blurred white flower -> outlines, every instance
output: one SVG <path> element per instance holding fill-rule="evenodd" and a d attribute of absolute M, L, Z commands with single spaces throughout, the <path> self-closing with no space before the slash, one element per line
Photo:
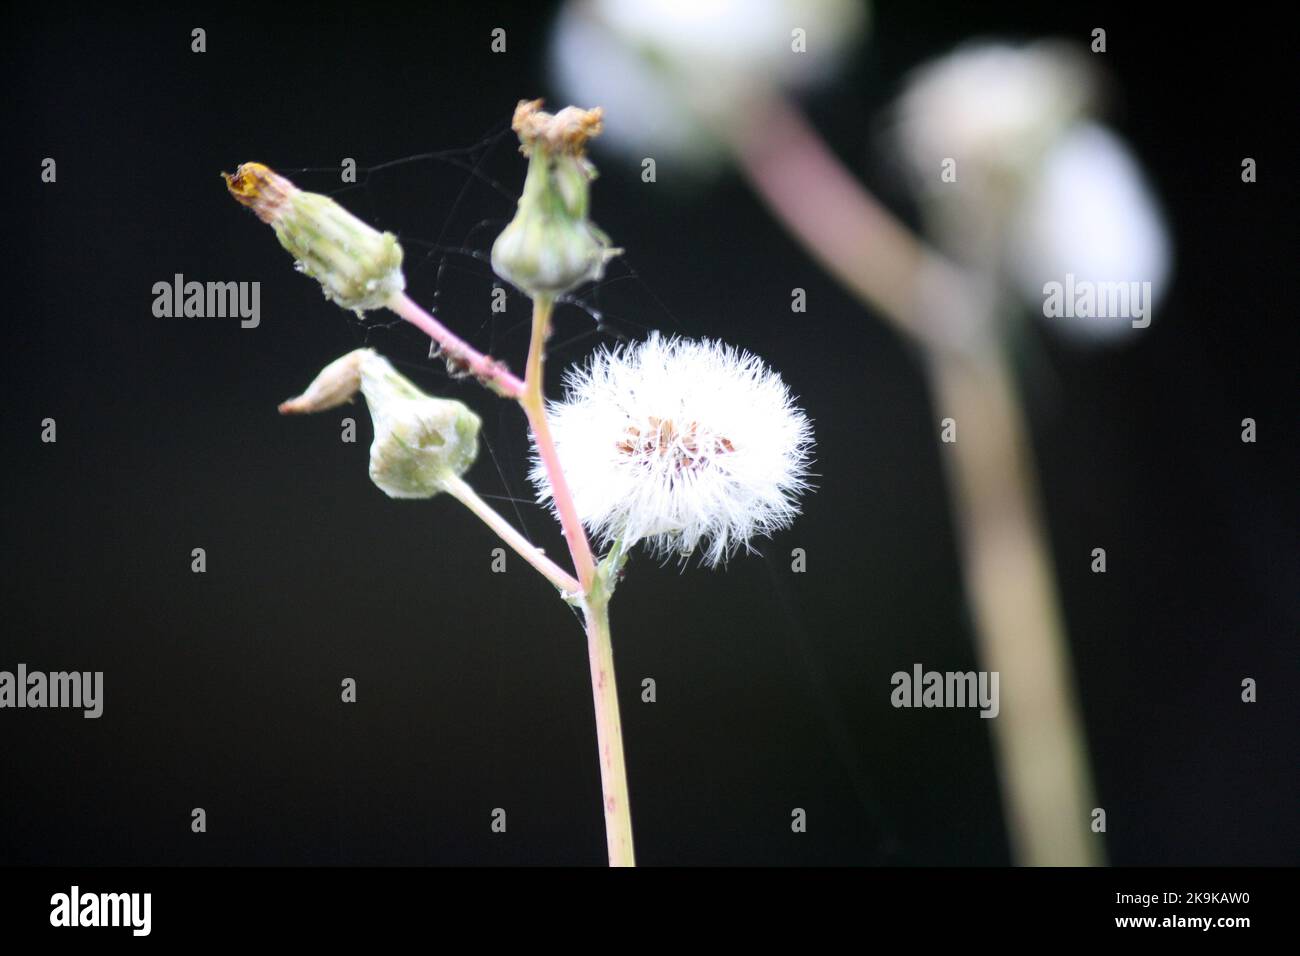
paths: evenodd
<path fill-rule="evenodd" d="M 1080 284 L 1148 283 L 1152 300 L 1161 298 L 1171 269 L 1172 252 L 1163 216 L 1134 156 L 1117 136 L 1095 123 L 1080 123 L 1062 136 L 1046 155 L 1009 234 L 1010 271 L 1026 301 L 1042 306 L 1045 284 L 1052 282 Z M 1106 340 L 1129 334 L 1134 328 L 1129 316 L 1070 315 L 1048 319 L 1054 326 L 1069 335 L 1090 340 Z"/>
<path fill-rule="evenodd" d="M 570 0 L 561 10 L 551 38 L 551 72 L 563 100 L 601 104 L 606 110 L 605 144 L 636 156 L 674 156 L 700 165 L 719 157 L 722 150 L 714 131 L 717 123 L 740 111 L 750 98 L 769 86 L 805 88 L 832 76 L 865 31 L 870 6 L 859 0 Z"/>
<path fill-rule="evenodd" d="M 1021 46 L 988 41 L 969 44 L 913 70 L 897 103 L 898 141 L 917 182 L 925 191 L 941 194 L 997 188 L 1002 180 L 1018 177 L 1033 169 L 1046 149 L 1063 129 L 1092 107 L 1096 96 L 1096 77 L 1085 55 L 1064 44 L 1047 40 Z M 956 159 L 958 190 L 939 176 L 945 159 Z"/>
<path fill-rule="evenodd" d="M 896 106 L 897 141 L 925 208 L 927 228 L 934 243 L 973 273 L 995 280 L 1007 275 L 1030 306 L 1068 334 L 1095 341 L 1116 338 L 1149 322 L 1152 303 L 1162 292 L 1170 270 L 1170 244 L 1163 218 L 1135 159 L 1119 138 L 1089 118 L 1098 105 L 1102 76 L 1085 53 L 1053 40 L 1020 45 L 989 41 L 967 45 L 912 72 Z M 1060 283 L 1063 308 L 1046 307 L 1046 284 Z M 954 163 L 950 176 L 944 176 L 946 160 Z M 1122 298 L 1122 309 L 1106 312 Z"/>
<path fill-rule="evenodd" d="M 664 339 L 656 333 L 643 343 L 596 353 L 586 365 L 568 371 L 565 398 L 548 408 L 557 451 L 581 520 L 606 548 L 616 542 L 626 549 L 642 539 L 656 556 L 700 552 L 706 564 L 717 565 L 758 535 L 764 536 L 788 525 L 799 512 L 798 496 L 808 488 L 807 471 L 813 442 L 811 425 L 778 375 L 752 354 L 709 340 Z M 530 476 L 543 502 L 551 497 L 546 471 L 536 459 Z"/>

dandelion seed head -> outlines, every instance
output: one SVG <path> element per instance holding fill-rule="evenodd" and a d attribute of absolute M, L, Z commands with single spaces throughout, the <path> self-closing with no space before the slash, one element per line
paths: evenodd
<path fill-rule="evenodd" d="M 717 342 L 661 337 L 656 333 L 643 343 L 595 353 L 588 363 L 567 372 L 565 399 L 550 403 L 548 412 L 557 452 L 582 522 L 604 547 L 644 541 L 655 556 L 700 554 L 705 564 L 718 565 L 752 540 L 788 526 L 799 511 L 799 496 L 808 489 L 807 474 L 813 442 L 811 424 L 779 376 L 754 355 Z M 542 501 L 551 500 L 549 476 L 535 454 L 531 478 Z"/>

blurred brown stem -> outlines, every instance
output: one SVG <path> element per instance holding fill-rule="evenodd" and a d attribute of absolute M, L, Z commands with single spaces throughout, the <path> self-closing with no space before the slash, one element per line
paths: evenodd
<path fill-rule="evenodd" d="M 773 95 L 744 111 L 744 121 L 727 129 L 738 165 L 773 213 L 843 285 L 923 349 L 937 413 L 958 422 L 957 441 L 945 447 L 945 468 L 961 549 L 962 571 L 983 669 L 1000 672 L 1001 707 L 992 728 L 1014 860 L 1027 865 L 1094 865 L 1104 861 L 1101 838 L 1090 830 L 1090 812 L 1095 803 L 1084 733 L 1074 690 L 1069 650 L 1058 602 L 1026 425 L 1007 358 L 992 321 L 992 310 L 984 288 L 926 245 L 861 186 L 793 106 Z"/>
<path fill-rule="evenodd" d="M 977 353 L 929 352 L 928 364 L 932 393 L 941 415 L 957 420 L 956 442 L 942 445 L 962 553 L 962 571 L 984 669 L 1000 673 L 1000 714 L 991 721 L 1014 860 L 1027 865 L 1096 865 L 1103 862 L 1101 838 L 1089 829 L 1095 802 L 1082 723 L 1078 711 L 1067 640 L 1055 588 L 1051 557 L 1043 525 L 1028 433 L 1005 351 L 995 346 Z"/>

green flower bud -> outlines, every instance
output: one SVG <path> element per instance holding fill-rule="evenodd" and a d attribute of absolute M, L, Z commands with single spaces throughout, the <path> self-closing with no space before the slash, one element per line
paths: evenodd
<path fill-rule="evenodd" d="M 369 473 L 373 483 L 392 498 L 428 498 L 444 490 L 447 480 L 461 477 L 476 460 L 481 419 L 460 402 L 426 395 L 371 349 L 359 349 L 333 362 L 320 373 L 304 394 L 280 405 L 281 413 L 313 412 L 333 408 L 351 399 L 359 389 L 365 396 L 374 426 L 374 439 L 371 446 Z"/>
<path fill-rule="evenodd" d="M 382 307 L 394 295 L 403 291 L 406 285 L 401 268 L 403 252 L 394 235 L 375 230 L 324 195 L 304 191 L 260 163 L 243 163 L 233 176 L 223 174 L 231 194 L 273 227 L 282 246 L 294 256 L 298 270 L 320 281 L 327 299 L 358 313 Z"/>
<path fill-rule="evenodd" d="M 540 111 L 541 100 L 520 102 L 512 124 L 521 141 L 521 151 L 529 156 L 529 168 L 515 217 L 493 244 L 491 259 L 494 272 L 531 296 L 554 297 L 587 281 L 600 280 L 606 262 L 622 250 L 611 248 L 609 238 L 588 219 L 590 182 L 596 177 L 595 167 L 585 158 L 585 142 L 601 130 L 601 109 L 587 111 L 570 106 L 553 115 Z"/>
<path fill-rule="evenodd" d="M 373 419 L 375 435 L 370 451 L 369 474 L 375 485 L 393 498 L 427 498 L 442 491 L 444 479 L 463 475 L 476 460 L 481 420 L 461 402 L 425 395 L 381 357 L 363 364 L 361 383 Z"/>

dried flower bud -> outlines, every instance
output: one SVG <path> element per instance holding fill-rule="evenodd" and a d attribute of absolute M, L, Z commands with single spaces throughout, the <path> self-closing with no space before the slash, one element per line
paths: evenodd
<path fill-rule="evenodd" d="M 357 349 L 323 369 L 304 394 L 279 406 L 282 413 L 316 412 L 339 406 L 361 391 L 365 396 L 376 432 L 370 450 L 370 477 L 377 486 L 392 498 L 427 498 L 442 492 L 447 479 L 463 475 L 476 460 L 481 419 L 460 402 L 428 396 L 393 368 L 389 362 L 370 349 Z"/>
<path fill-rule="evenodd" d="M 608 237 L 588 220 L 589 187 L 597 172 L 585 156 L 586 141 L 600 132 L 602 110 L 568 107 L 553 115 L 540 110 L 541 100 L 519 102 L 512 125 L 521 140 L 521 151 L 529 157 L 529 168 L 515 217 L 493 244 L 491 259 L 494 270 L 503 278 L 532 296 L 556 296 L 586 281 L 600 279 L 606 262 L 622 250 L 612 249 Z"/>
<path fill-rule="evenodd" d="M 401 267 L 403 255 L 401 247 L 392 233 L 376 231 L 326 196 L 297 189 L 292 182 L 259 163 L 242 163 L 234 175 L 222 174 L 234 199 L 252 209 L 260 219 L 273 227 L 282 245 L 295 257 L 297 268 L 320 282 L 328 299 L 357 313 L 383 306 L 392 296 L 404 290 L 405 282 Z"/>

